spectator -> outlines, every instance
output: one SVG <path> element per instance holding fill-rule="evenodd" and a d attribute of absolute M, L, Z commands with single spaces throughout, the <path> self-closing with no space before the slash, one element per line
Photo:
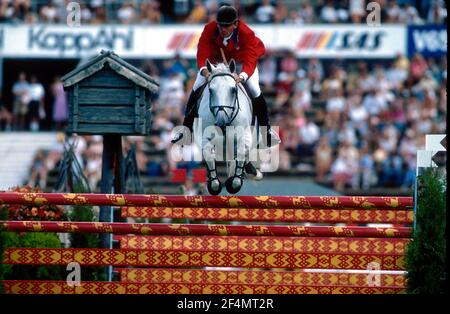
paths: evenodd
<path fill-rule="evenodd" d="M 404 9 L 400 14 L 400 22 L 407 24 L 422 24 L 423 22 L 419 15 L 418 11 L 417 10 L 411 3 L 407 2 L 405 5 Z"/>
<path fill-rule="evenodd" d="M 44 119 L 46 115 L 45 110 L 45 105 L 44 101 L 45 91 L 43 85 L 38 81 L 36 76 L 32 74 L 29 89 L 30 100 L 29 105 L 30 130 L 33 131 L 39 131 L 40 126 L 39 125 L 39 120 Z"/>
<path fill-rule="evenodd" d="M 333 4 L 333 0 L 327 0 L 324 6 L 321 8 L 320 13 L 320 17 L 322 22 L 325 23 L 337 23 L 338 21 L 338 14 L 336 9 L 334 5 Z"/>
<path fill-rule="evenodd" d="M 384 126 L 381 137 L 379 140 L 379 144 L 382 149 L 388 153 L 391 153 L 397 150 L 398 146 L 397 147 L 398 143 L 399 133 L 397 129 L 392 123 L 388 123 L 388 124 Z"/>
<path fill-rule="evenodd" d="M 308 62 L 307 69 L 308 76 L 310 76 L 314 75 L 319 81 L 323 79 L 324 73 L 324 71 L 322 63 L 318 58 L 312 57 L 314 58 L 310 58 Z"/>
<path fill-rule="evenodd" d="M 365 9 L 365 0 L 349 0 L 349 10 L 352 23 L 360 23 L 362 22 L 362 18 L 364 17 L 366 13 Z"/>
<path fill-rule="evenodd" d="M 88 181 L 91 190 L 96 190 L 97 186 L 101 179 L 102 171 L 102 157 L 103 145 L 101 136 L 94 136 L 88 144 L 87 149 L 85 153 L 86 162 L 85 171 L 85 175 Z"/>
<path fill-rule="evenodd" d="M 64 90 L 63 85 L 59 77 L 55 77 L 55 78 L 51 86 L 51 91 L 54 98 L 53 105 L 53 112 L 52 119 L 57 130 L 62 130 L 66 123 L 68 118 L 68 107 L 67 96 Z"/>
<path fill-rule="evenodd" d="M 81 2 L 80 4 L 81 14 L 81 24 L 88 24 L 92 23 L 93 16 L 93 12 L 87 7 L 85 2 Z M 65 11 L 64 14 L 65 16 Z"/>
<path fill-rule="evenodd" d="M 15 0 L 11 3 L 13 3 L 13 8 L 14 8 L 13 12 L 12 19 L 18 22 L 23 21 L 25 21 L 25 16 L 29 13 L 31 5 L 29 0 Z"/>
<path fill-rule="evenodd" d="M 428 68 L 428 66 L 425 60 L 421 54 L 420 53 L 416 53 L 413 58 L 411 62 L 410 68 L 410 72 L 413 84 L 420 80 L 425 73 Z"/>
<path fill-rule="evenodd" d="M 178 116 L 178 112 L 180 112 L 184 105 L 185 98 L 185 94 L 182 77 L 174 71 L 170 70 L 166 78 L 161 80 L 161 83 L 159 99 L 159 103 L 165 106 L 171 108 Z"/>
<path fill-rule="evenodd" d="M 445 7 L 445 2 L 441 0 L 432 0 L 432 5 L 431 5 L 427 15 L 427 22 L 431 24 L 446 24 L 447 16 L 447 10 Z"/>
<path fill-rule="evenodd" d="M 386 13 L 386 23 L 399 23 L 400 21 L 400 17 L 402 13 L 402 11 L 398 5 L 397 2 L 397 0 L 390 0 L 388 3 L 388 5 L 385 11 Z"/>
<path fill-rule="evenodd" d="M 194 24 L 205 23 L 207 20 L 207 16 L 208 12 L 206 8 L 203 4 L 201 0 L 195 0 L 194 2 L 194 6 L 186 20 L 186 23 Z"/>
<path fill-rule="evenodd" d="M 12 19 L 14 12 L 14 10 L 9 0 L 0 0 L 0 23 L 7 22 L 8 22 Z"/>
<path fill-rule="evenodd" d="M 345 112 L 356 131 L 362 136 L 366 136 L 368 133 L 368 123 L 367 125 L 369 115 L 368 110 L 362 104 L 361 100 L 362 100 L 359 90 L 353 94 L 349 96 L 345 108 Z"/>
<path fill-rule="evenodd" d="M 39 17 L 40 15 L 41 22 L 48 23 L 57 23 L 58 21 L 58 11 L 52 0 L 48 0 L 46 6 L 45 4 L 42 8 L 41 6 Z"/>
<path fill-rule="evenodd" d="M 38 186 L 43 190 L 45 189 L 47 180 L 47 176 L 48 170 L 46 166 L 46 156 L 44 151 L 42 150 L 38 150 L 36 154 L 32 163 L 30 174 L 29 178 L 28 185 L 32 187 Z"/>
<path fill-rule="evenodd" d="M 13 117 L 12 115 L 6 107 L 3 102 L 2 97 L 1 90 L 0 93 L 0 130 L 11 131 L 12 129 L 12 125 Z M 4 123 L 4 127 L 3 125 Z"/>
<path fill-rule="evenodd" d="M 358 87 L 364 92 L 368 92 L 374 89 L 376 84 L 376 82 L 374 76 L 370 74 L 367 68 L 367 64 L 363 62 L 358 64 L 358 70 L 359 82 Z"/>
<path fill-rule="evenodd" d="M 395 152 L 391 152 L 388 156 L 382 163 L 382 170 L 379 183 L 379 187 L 384 187 L 401 186 L 403 182 L 403 162 L 401 156 Z"/>
<path fill-rule="evenodd" d="M 262 4 L 258 7 L 255 13 L 256 22 L 261 23 L 270 23 L 274 22 L 275 12 L 275 7 L 272 5 L 270 0 L 263 0 Z"/>
<path fill-rule="evenodd" d="M 14 83 L 12 91 L 14 96 L 13 112 L 14 128 L 16 130 L 24 130 L 25 126 L 26 118 L 28 114 L 28 105 L 30 101 L 30 86 L 26 78 L 26 74 L 20 71 L 18 79 L 19 80 Z"/>
<path fill-rule="evenodd" d="M 310 119 L 306 118 L 306 123 L 304 127 L 300 128 L 299 133 L 299 144 L 297 148 L 297 152 L 298 156 L 312 156 L 314 152 L 314 147 L 318 142 L 320 138 L 320 130 L 318 126 Z"/>
<path fill-rule="evenodd" d="M 58 162 L 61 160 L 62 156 L 63 158 L 65 134 L 61 132 L 56 135 L 57 139 L 57 143 L 50 148 L 47 155 L 46 166 L 49 172 L 53 169 L 57 168 Z"/>
<path fill-rule="evenodd" d="M 310 24 L 315 22 L 314 10 L 309 1 L 304 1 L 300 4 L 300 8 L 299 13 L 301 19 L 304 24 Z"/>
<path fill-rule="evenodd" d="M 405 70 L 399 67 L 399 63 L 395 62 L 392 62 L 390 67 L 386 72 L 386 79 L 389 84 L 392 88 L 393 89 L 399 91 L 402 87 L 408 76 L 408 70 Z"/>
<path fill-rule="evenodd" d="M 146 24 L 158 24 L 162 23 L 162 15 L 160 10 L 160 6 L 159 2 L 155 0 L 152 0 L 148 2 L 142 2 L 140 10 L 141 14 L 141 21 Z"/>
<path fill-rule="evenodd" d="M 349 170 L 349 166 L 347 161 L 342 150 L 339 150 L 338 155 L 338 157 L 334 160 L 332 164 L 331 169 L 333 184 L 334 189 L 338 191 L 342 191 L 343 190 L 350 179 L 351 178 L 351 174 Z"/>
<path fill-rule="evenodd" d="M 94 2 L 90 5 L 93 6 L 94 6 L 92 19 L 91 20 L 91 24 L 103 25 L 103 24 L 107 23 L 108 18 L 107 17 L 107 13 L 105 7 L 101 6 L 96 6 L 93 5 L 98 1 L 92 1 Z M 102 2 L 103 1 L 98 2 L 98 3 Z"/>
<path fill-rule="evenodd" d="M 282 144 L 283 142 L 283 148 L 291 154 L 295 154 L 299 143 L 300 138 L 299 129 L 305 125 L 306 119 L 302 110 L 298 110 L 295 108 L 289 107 L 290 114 L 286 120 L 284 125 L 282 129 L 283 133 Z"/>
<path fill-rule="evenodd" d="M 410 70 L 410 62 L 407 57 L 401 54 L 401 53 L 397 53 L 395 61 L 396 67 L 397 68 L 403 71 L 409 72 Z"/>
<path fill-rule="evenodd" d="M 350 144 L 355 147 L 357 143 L 357 139 L 355 130 L 353 126 L 350 121 L 345 121 L 339 130 L 338 135 L 338 141 L 341 142 L 345 142 Z"/>
<path fill-rule="evenodd" d="M 338 150 L 338 154 L 341 154 L 344 161 L 346 165 L 345 176 L 348 180 L 344 183 L 349 183 L 353 189 L 357 189 L 359 184 L 359 152 L 348 140 L 344 139 L 340 143 Z"/>
<path fill-rule="evenodd" d="M 360 171 L 361 188 L 364 190 L 368 190 L 372 187 L 374 180 L 376 183 L 376 178 L 374 161 L 372 156 L 369 151 L 369 147 L 367 142 L 364 142 L 360 150 L 360 165 L 359 163 Z"/>
<path fill-rule="evenodd" d="M 276 60 L 272 51 L 267 50 L 265 55 L 263 59 L 262 58 L 262 63 L 259 69 L 260 82 L 262 83 L 264 91 L 274 90 L 273 89 L 273 82 L 275 82 L 276 78 L 277 67 Z"/>
<path fill-rule="evenodd" d="M 216 20 L 216 18 L 217 12 L 219 8 L 219 5 L 218 1 L 214 0 L 206 0 L 204 4 L 207 9 L 208 15 L 208 22 L 215 20 Z"/>
<path fill-rule="evenodd" d="M 134 23 L 137 19 L 137 14 L 136 12 L 132 1 L 125 1 L 124 3 L 123 1 L 121 8 L 117 11 L 117 16 L 119 20 L 122 24 L 129 24 Z"/>
<path fill-rule="evenodd" d="M 277 0 L 276 3 L 274 15 L 274 23 L 283 23 L 287 19 L 289 12 L 289 11 L 285 3 L 284 4 L 284 0 Z"/>
<path fill-rule="evenodd" d="M 298 69 L 298 61 L 293 51 L 287 50 L 285 56 L 281 61 L 280 68 L 282 72 L 284 72 L 288 74 L 294 74 Z"/>
<path fill-rule="evenodd" d="M 289 10 L 288 16 L 285 20 L 285 23 L 288 24 L 300 25 L 304 24 L 304 22 L 301 16 L 298 11 L 292 10 L 290 12 Z"/>
<path fill-rule="evenodd" d="M 316 181 L 321 182 L 325 181 L 326 174 L 330 171 L 332 163 L 332 150 L 329 144 L 327 137 L 323 136 L 320 139 L 318 144 L 314 150 L 315 161 Z"/>

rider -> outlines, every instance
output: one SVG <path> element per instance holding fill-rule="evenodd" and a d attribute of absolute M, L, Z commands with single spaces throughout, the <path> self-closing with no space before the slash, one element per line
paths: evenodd
<path fill-rule="evenodd" d="M 197 60 L 197 64 L 199 71 L 187 104 L 185 118 L 183 124 L 186 127 L 192 132 L 194 119 L 198 116 L 197 109 L 197 102 L 202 90 L 201 86 L 205 84 L 210 74 L 206 67 L 206 60 L 209 59 L 213 64 L 222 61 L 221 48 L 223 51 L 227 60 L 234 59 L 238 64 L 242 64 L 242 70 L 236 78 L 236 83 L 246 82 L 252 97 L 253 106 L 260 126 L 266 127 L 267 133 L 265 144 L 269 147 L 277 144 L 281 141 L 274 130 L 270 128 L 269 122 L 267 105 L 259 85 L 259 74 L 257 66 L 259 58 L 265 54 L 265 47 L 262 42 L 246 24 L 238 19 L 237 10 L 231 6 L 224 5 L 220 7 L 217 13 L 216 21 L 211 21 L 205 26 L 198 43 Z M 185 134 L 181 131 L 175 134 L 172 143 L 177 143 Z"/>

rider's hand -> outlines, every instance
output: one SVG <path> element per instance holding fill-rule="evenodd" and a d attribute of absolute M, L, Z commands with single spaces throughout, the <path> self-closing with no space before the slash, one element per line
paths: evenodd
<path fill-rule="evenodd" d="M 246 81 L 247 80 L 247 76 L 245 72 L 240 73 L 238 76 L 235 77 L 236 83 L 241 83 Z"/>

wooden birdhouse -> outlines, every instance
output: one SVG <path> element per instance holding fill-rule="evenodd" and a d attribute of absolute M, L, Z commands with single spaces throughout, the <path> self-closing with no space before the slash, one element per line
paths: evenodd
<path fill-rule="evenodd" d="M 98 55 L 62 77 L 64 88 L 68 92 L 69 100 L 69 117 L 68 132 L 82 134 L 109 134 L 132 135 L 148 135 L 151 127 L 151 99 L 156 95 L 158 88 L 158 83 L 152 78 L 123 60 L 111 51 L 103 51 Z"/>

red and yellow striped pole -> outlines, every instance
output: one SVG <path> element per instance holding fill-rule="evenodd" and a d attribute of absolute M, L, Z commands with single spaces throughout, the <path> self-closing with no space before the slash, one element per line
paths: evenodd
<path fill-rule="evenodd" d="M 398 208 L 396 209 L 413 207 L 413 197 L 383 197 L 361 196 L 191 196 L 167 195 L 100 194 L 27 193 L 11 192 L 0 192 L 0 204 L 12 204 L 35 205 L 37 206 L 46 204 L 65 205 L 87 205 L 110 206 L 145 206 L 168 207 L 208 207 L 231 208 L 277 208 L 282 209 L 286 208 L 293 209 L 322 208 L 362 208 L 366 209 L 377 208 Z"/>
<path fill-rule="evenodd" d="M 303 226 L 271 225 L 230 225 L 208 224 L 176 224 L 154 223 L 116 223 L 94 222 L 70 222 L 48 221 L 0 221 L 0 231 L 35 232 L 100 233 L 151 235 L 229 235 L 252 236 L 293 236 L 324 237 L 369 237 L 373 238 L 380 237 L 406 238 L 411 236 L 411 228 L 407 227 L 387 228 L 363 227 L 349 226 Z"/>

